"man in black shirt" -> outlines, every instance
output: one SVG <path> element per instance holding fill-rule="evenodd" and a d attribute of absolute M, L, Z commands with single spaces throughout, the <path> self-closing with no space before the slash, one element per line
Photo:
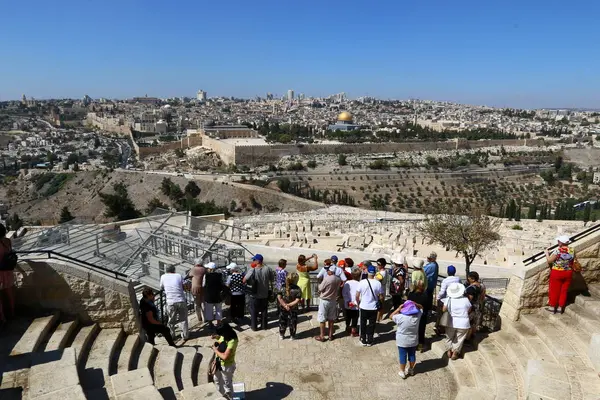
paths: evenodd
<path fill-rule="evenodd" d="M 142 291 L 142 298 L 139 305 L 141 316 L 142 328 L 146 331 L 148 342 L 153 345 L 155 345 L 155 337 L 157 333 L 162 334 L 163 336 L 170 346 L 176 347 L 168 327 L 162 324 L 158 320 L 158 311 L 154 303 L 155 295 L 153 289 L 147 288 Z"/>

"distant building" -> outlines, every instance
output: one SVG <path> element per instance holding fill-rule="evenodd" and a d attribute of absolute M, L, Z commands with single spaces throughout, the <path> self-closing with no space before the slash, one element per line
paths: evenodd
<path fill-rule="evenodd" d="M 337 122 L 335 124 L 329 125 L 328 129 L 332 131 L 351 131 L 355 130 L 360 129 L 360 126 L 353 123 L 353 119 L 352 115 L 348 112 L 344 111 L 339 114 Z"/>
<path fill-rule="evenodd" d="M 197 95 L 197 100 L 203 102 L 205 102 L 207 99 L 207 94 L 206 92 L 202 90 L 198 90 Z"/>
<path fill-rule="evenodd" d="M 211 137 L 209 138 L 228 139 L 253 138 L 258 138 L 258 132 L 243 125 L 227 125 L 225 126 L 204 126 L 200 131 L 200 135 Z"/>
<path fill-rule="evenodd" d="M 146 96 L 144 97 L 135 97 L 129 102 L 135 103 L 148 104 L 152 105 L 156 105 L 161 103 L 161 99 L 154 97 L 150 97 Z"/>
<path fill-rule="evenodd" d="M 294 99 L 294 90 L 291 89 L 287 91 L 287 100 L 291 101 L 292 100 Z"/>

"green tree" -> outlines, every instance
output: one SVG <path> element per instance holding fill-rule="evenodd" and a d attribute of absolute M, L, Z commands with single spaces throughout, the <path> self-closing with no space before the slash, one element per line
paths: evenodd
<path fill-rule="evenodd" d="M 528 210 L 528 214 L 527 218 L 530 219 L 536 219 L 537 213 L 537 204 L 533 204 L 531 205 L 530 205 Z"/>
<path fill-rule="evenodd" d="M 194 198 L 198 196 L 201 192 L 201 190 L 198 186 L 195 181 L 189 181 L 186 186 L 184 190 L 186 195 L 191 197 Z"/>
<path fill-rule="evenodd" d="M 70 212 L 67 206 L 64 206 L 61 210 L 61 212 L 59 222 L 60 224 L 65 223 L 74 219 L 73 215 Z"/>
<path fill-rule="evenodd" d="M 10 230 L 15 231 L 22 227 L 24 223 L 20 218 L 18 214 L 14 213 L 15 214 L 10 215 L 7 220 L 7 230 Z"/>
<path fill-rule="evenodd" d="M 120 221 L 137 218 L 141 215 L 134 205 L 128 194 L 127 188 L 123 182 L 119 182 L 114 184 L 113 185 L 114 194 L 110 194 L 100 193 L 99 195 L 106 208 L 104 215 L 109 218 L 115 218 Z"/>
<path fill-rule="evenodd" d="M 309 160 L 307 163 L 307 167 L 312 169 L 316 168 L 317 164 L 315 160 Z"/>
<path fill-rule="evenodd" d="M 592 207 L 590 203 L 587 203 L 584 210 L 583 215 L 584 227 L 590 220 L 590 219 Z"/>
<path fill-rule="evenodd" d="M 556 157 L 554 164 L 555 171 L 558 172 L 562 166 L 563 164 L 563 160 L 562 156 L 557 156 L 559 157 Z"/>
<path fill-rule="evenodd" d="M 339 166 L 343 166 L 347 165 L 347 158 L 345 154 L 339 154 L 338 159 L 338 164 Z"/>
<path fill-rule="evenodd" d="M 161 200 L 155 197 L 154 198 L 150 200 L 146 208 L 146 215 L 148 215 L 152 213 L 156 208 L 167 210 L 169 209 L 169 206 L 161 201 Z"/>

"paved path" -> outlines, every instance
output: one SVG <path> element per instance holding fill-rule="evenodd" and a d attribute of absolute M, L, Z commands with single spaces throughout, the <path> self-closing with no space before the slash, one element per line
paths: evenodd
<path fill-rule="evenodd" d="M 373 347 L 361 347 L 356 338 L 351 338 L 342 331 L 346 325 L 342 322 L 336 324 L 337 332 L 334 342 L 319 343 L 312 338 L 319 332 L 315 311 L 301 315 L 296 340 L 280 339 L 276 320 L 271 322 L 267 331 L 252 332 L 246 324 L 238 329 L 240 341 L 236 357 L 237 369 L 234 375 L 234 382 L 245 382 L 247 399 L 283 398 L 288 399 L 378 399 L 454 399 L 457 389 L 452 373 L 446 366 L 445 362 L 430 351 L 422 354 L 417 353 L 416 375 L 403 381 L 398 375 L 398 354 L 395 342 L 395 325 L 389 320 L 378 327 L 381 334 Z M 187 341 L 186 345 L 210 345 L 211 339 L 203 333 L 201 337 Z"/>

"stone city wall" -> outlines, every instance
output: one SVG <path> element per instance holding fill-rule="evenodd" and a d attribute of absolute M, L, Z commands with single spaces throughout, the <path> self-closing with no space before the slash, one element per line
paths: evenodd
<path fill-rule="evenodd" d="M 93 126 L 103 130 L 109 132 L 115 133 L 121 135 L 129 135 L 131 131 L 128 121 L 123 122 L 123 118 L 113 117 L 107 117 L 101 116 L 95 113 L 88 113 L 86 119 L 87 123 L 91 124 Z"/>
<path fill-rule="evenodd" d="M 503 302 L 500 315 L 505 319 L 514 321 L 518 320 L 521 312 L 528 312 L 547 305 L 548 297 L 548 283 L 550 270 L 545 257 L 530 265 L 518 267 L 511 278 Z M 576 255 L 582 266 L 582 273 L 574 273 L 570 289 L 571 293 L 583 290 L 586 284 L 600 282 L 600 231 L 572 243 L 572 247 L 575 249 Z"/>
<path fill-rule="evenodd" d="M 202 136 L 202 146 L 212 150 L 217 153 L 223 162 L 227 164 L 235 164 L 235 156 L 237 147 L 234 144 L 225 142 L 221 140 L 215 139 L 208 136 Z"/>
<path fill-rule="evenodd" d="M 444 142 L 419 142 L 348 144 L 282 144 L 251 146 L 235 146 L 235 164 L 252 166 L 275 163 L 285 156 L 300 155 L 335 154 L 354 154 L 358 153 L 369 154 L 400 152 L 436 150 L 472 149 L 493 146 L 529 146 L 534 147 L 542 145 L 543 141 L 535 139 L 517 140 L 490 140 L 470 141 L 458 139 Z"/>
<path fill-rule="evenodd" d="M 135 145 L 134 147 L 140 159 L 142 159 L 150 155 L 162 153 L 169 150 L 174 150 L 179 148 L 184 149 L 197 146 L 201 146 L 203 143 L 202 137 L 198 136 L 194 136 L 190 137 L 187 137 L 175 142 L 171 142 L 157 146 L 146 147 L 142 147 Z"/>
<path fill-rule="evenodd" d="M 42 309 L 58 310 L 65 314 L 78 317 L 82 323 L 96 322 L 103 328 L 117 328 L 122 327 L 129 334 L 139 332 L 138 311 L 138 304 L 132 282 L 114 278 L 92 270 L 57 260 L 42 260 L 28 259 L 20 262 L 15 272 L 16 278 L 17 307 L 28 309 L 34 311 Z"/>

